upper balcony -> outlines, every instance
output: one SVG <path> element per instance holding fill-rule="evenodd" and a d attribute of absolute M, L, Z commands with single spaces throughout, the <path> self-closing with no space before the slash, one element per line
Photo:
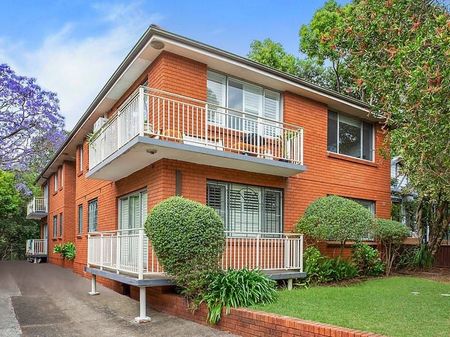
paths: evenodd
<path fill-rule="evenodd" d="M 47 202 L 46 198 L 42 197 L 33 197 L 33 199 L 28 203 L 27 208 L 27 219 L 34 219 L 38 220 L 43 218 L 47 216 L 48 209 L 47 208 Z"/>
<path fill-rule="evenodd" d="M 248 113 L 212 104 L 184 96 L 146 87 L 139 87 L 121 106 L 107 122 L 89 138 L 89 170 L 88 177 L 99 179 L 116 181 L 157 161 L 164 158 L 239 170 L 283 176 L 292 176 L 305 170 L 303 163 L 303 129 L 298 126 L 268 119 Z"/>

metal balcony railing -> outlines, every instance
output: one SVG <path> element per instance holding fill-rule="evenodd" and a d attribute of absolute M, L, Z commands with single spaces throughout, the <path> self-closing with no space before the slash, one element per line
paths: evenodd
<path fill-rule="evenodd" d="M 240 269 L 244 268 L 266 270 L 294 270 L 303 271 L 303 235 L 299 234 L 267 233 L 251 232 L 226 232 L 226 240 L 224 252 L 221 261 L 221 268 L 226 269 Z M 117 273 L 124 273 L 133 275 L 142 280 L 145 275 L 164 272 L 143 229 L 135 229 L 99 232 L 92 232 L 88 234 L 88 266 L 113 271 Z"/>
<path fill-rule="evenodd" d="M 33 199 L 28 203 L 27 208 L 27 215 L 39 213 L 46 214 L 47 212 L 47 203 L 44 197 L 33 197 Z"/>
<path fill-rule="evenodd" d="M 102 162 L 136 136 L 146 136 L 158 139 L 203 147 L 221 151 L 225 151 L 303 165 L 303 129 L 298 126 L 269 119 L 249 113 L 216 105 L 188 97 L 145 87 L 139 87 L 121 106 L 118 111 L 91 137 L 89 149 L 89 168 L 91 169 Z"/>
<path fill-rule="evenodd" d="M 30 239 L 26 241 L 26 255 L 29 256 L 46 256 L 47 254 L 47 240 L 45 239 Z"/>

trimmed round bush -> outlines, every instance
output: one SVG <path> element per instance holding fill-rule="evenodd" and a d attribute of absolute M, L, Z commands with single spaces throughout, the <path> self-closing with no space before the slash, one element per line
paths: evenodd
<path fill-rule="evenodd" d="M 393 266 L 395 259 L 399 256 L 399 252 L 404 240 L 408 237 L 409 233 L 409 229 L 403 224 L 399 222 L 393 220 L 381 219 L 376 219 L 374 225 L 374 236 L 377 241 L 380 242 L 384 250 L 383 255 L 386 265 L 386 274 L 389 275 Z"/>
<path fill-rule="evenodd" d="M 182 288 L 184 294 L 189 297 L 196 297 L 204 288 L 209 274 L 216 272 L 219 268 L 219 262 L 224 248 L 225 238 L 222 220 L 215 210 L 200 203 L 180 197 L 171 197 L 155 206 L 150 212 L 145 225 L 145 232 L 151 240 L 155 252 L 166 273 L 174 277 L 176 284 Z"/>
<path fill-rule="evenodd" d="M 316 200 L 308 206 L 303 217 L 299 221 L 296 228 L 297 232 L 302 233 L 316 240 L 335 240 L 340 242 L 342 246 L 349 240 L 356 241 L 360 241 L 363 237 L 367 235 L 373 223 L 373 217 L 371 212 L 355 201 L 337 196 L 327 196 Z"/>

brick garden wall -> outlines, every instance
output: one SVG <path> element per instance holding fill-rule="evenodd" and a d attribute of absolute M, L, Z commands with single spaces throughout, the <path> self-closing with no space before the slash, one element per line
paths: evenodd
<path fill-rule="evenodd" d="M 223 313 L 221 321 L 213 327 L 246 337 L 258 337 L 262 336 L 281 337 L 297 336 L 306 337 L 371 337 L 382 336 L 376 334 L 320 323 L 298 319 L 290 317 L 239 308 L 240 309 L 231 309 L 229 316 Z M 147 292 L 148 303 L 152 308 L 166 313 L 202 324 L 206 325 L 207 309 L 203 304 L 197 311 L 193 312 L 188 309 L 188 304 L 184 298 L 178 295 L 168 292 L 168 288 L 149 288 Z M 138 288 L 131 287 L 131 297 L 135 299 L 139 298 Z"/>

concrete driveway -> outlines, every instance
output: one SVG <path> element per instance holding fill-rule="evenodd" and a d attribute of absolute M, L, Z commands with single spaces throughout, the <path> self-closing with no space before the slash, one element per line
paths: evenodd
<path fill-rule="evenodd" d="M 138 314 L 139 306 L 138 302 L 99 285 L 100 296 L 89 296 L 90 281 L 75 274 L 70 270 L 49 264 L 34 264 L 21 261 L 19 262 L 0 262 L 0 336 L 74 336 L 87 336 L 91 337 L 112 336 L 232 336 L 226 333 L 188 321 L 151 310 L 149 313 L 153 322 L 142 324 L 134 323 L 133 319 Z"/>

